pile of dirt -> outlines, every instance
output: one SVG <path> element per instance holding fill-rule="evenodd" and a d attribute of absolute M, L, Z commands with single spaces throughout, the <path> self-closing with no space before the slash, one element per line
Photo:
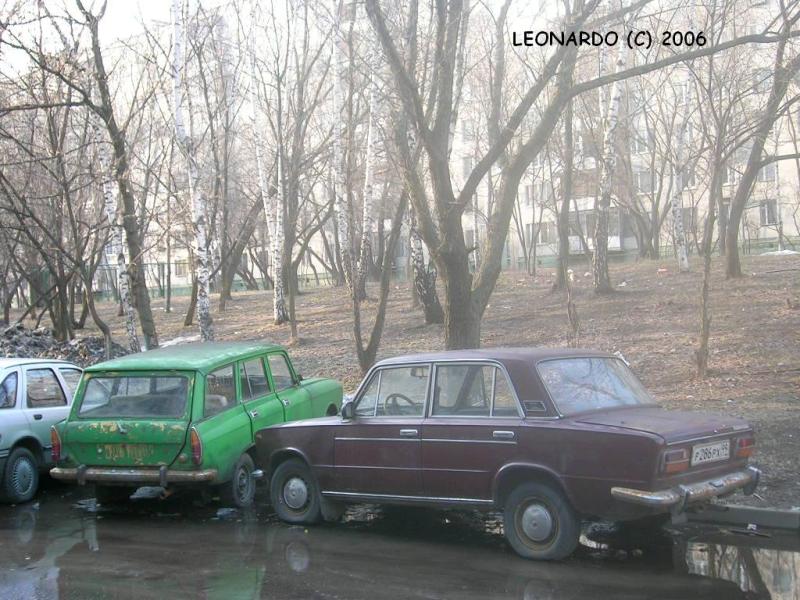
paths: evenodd
<path fill-rule="evenodd" d="M 88 336 L 71 340 L 67 342 L 61 342 L 54 338 L 50 330 L 44 326 L 34 329 L 27 329 L 20 322 L 5 328 L 0 336 L 0 356 L 6 357 L 62 359 L 84 367 L 103 361 L 106 357 L 105 343 L 101 336 Z M 110 354 L 112 358 L 124 355 L 128 353 L 126 349 L 113 342 Z"/>

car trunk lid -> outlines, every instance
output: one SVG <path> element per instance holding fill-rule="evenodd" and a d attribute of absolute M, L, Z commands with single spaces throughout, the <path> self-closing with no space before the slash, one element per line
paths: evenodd
<path fill-rule="evenodd" d="M 62 443 L 65 450 L 76 462 L 89 466 L 147 467 L 172 464 L 185 444 L 189 423 L 189 393 L 192 381 L 190 375 L 171 373 L 162 374 L 99 374 L 90 376 L 78 397 L 73 415 L 64 426 Z"/>
<path fill-rule="evenodd" d="M 669 444 L 702 438 L 742 432 L 751 429 L 746 421 L 737 418 L 700 412 L 678 411 L 669 411 L 656 407 L 630 407 L 583 414 L 573 417 L 576 422 L 587 424 L 621 428 L 629 430 L 644 432 L 660 436 Z"/>

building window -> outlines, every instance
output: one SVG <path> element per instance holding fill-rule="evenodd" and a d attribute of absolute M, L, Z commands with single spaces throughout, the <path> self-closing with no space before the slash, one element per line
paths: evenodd
<path fill-rule="evenodd" d="M 760 207 L 760 222 L 761 226 L 767 226 L 776 225 L 778 222 L 778 211 L 777 200 L 773 199 L 761 202 Z"/>
<path fill-rule="evenodd" d="M 775 163 L 769 163 L 760 169 L 758 173 L 757 180 L 760 182 L 775 182 L 777 173 L 776 172 L 776 167 Z"/>
<path fill-rule="evenodd" d="M 540 224 L 538 228 L 538 236 L 540 244 L 552 244 L 556 243 L 558 239 L 557 224 L 553 222 L 546 222 Z"/>
<path fill-rule="evenodd" d="M 533 202 L 533 184 L 529 184 L 525 186 L 525 202 L 527 206 L 532 206 Z"/>
<path fill-rule="evenodd" d="M 650 170 L 633 171 L 633 184 L 636 191 L 641 194 L 647 194 L 652 192 L 653 187 L 652 174 Z"/>
<path fill-rule="evenodd" d="M 186 277 L 188 272 L 188 264 L 184 262 L 178 262 L 180 263 L 175 263 L 174 268 L 174 273 L 176 277 Z"/>

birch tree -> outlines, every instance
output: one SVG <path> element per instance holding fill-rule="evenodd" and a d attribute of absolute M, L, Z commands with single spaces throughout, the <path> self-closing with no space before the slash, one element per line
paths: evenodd
<path fill-rule="evenodd" d="M 184 50 L 186 31 L 184 16 L 185 5 L 179 0 L 172 0 L 173 29 L 173 61 L 172 65 L 174 116 L 176 141 L 187 163 L 188 181 L 195 246 L 194 252 L 197 269 L 197 312 L 202 341 L 214 341 L 213 319 L 210 310 L 210 278 L 209 257 L 207 248 L 206 203 L 200 183 L 200 176 L 193 136 L 193 119 L 191 103 L 191 92 L 188 88 Z M 183 107 L 184 93 L 189 104 L 187 128 Z"/>
<path fill-rule="evenodd" d="M 595 208 L 594 250 L 592 260 L 593 265 L 594 289 L 596 293 L 607 293 L 613 291 L 608 268 L 608 223 L 611 201 L 615 180 L 618 150 L 616 146 L 619 121 L 619 113 L 624 84 L 621 79 L 612 83 L 605 121 L 605 132 L 603 144 L 603 161 L 599 195 Z M 616 63 L 616 72 L 624 71 L 627 61 L 627 45 L 621 43 Z"/>
<path fill-rule="evenodd" d="M 259 124 L 260 104 L 259 82 L 257 78 L 255 34 L 254 29 L 250 34 L 249 50 L 250 80 L 251 128 L 255 156 L 258 185 L 263 205 L 263 210 L 271 249 L 273 269 L 273 319 L 275 324 L 281 324 L 288 321 L 284 290 L 284 278 L 282 273 L 283 255 L 283 185 L 282 152 L 280 146 L 276 152 L 278 172 L 275 194 L 271 194 L 268 183 L 263 153 L 263 138 Z M 255 17 L 255 12 L 251 10 L 251 23 Z M 271 198 L 275 195 L 277 196 L 274 207 Z"/>
<path fill-rule="evenodd" d="M 141 348 L 137 331 L 137 321 L 130 291 L 127 255 L 128 253 L 125 243 L 122 226 L 117 216 L 118 203 L 115 185 L 111 173 L 111 161 L 107 145 L 104 142 L 101 128 L 95 116 L 93 125 L 95 145 L 100 165 L 104 211 L 110 227 L 109 244 L 116 257 L 116 275 L 118 291 L 125 321 L 125 326 L 130 352 L 139 352 Z"/>

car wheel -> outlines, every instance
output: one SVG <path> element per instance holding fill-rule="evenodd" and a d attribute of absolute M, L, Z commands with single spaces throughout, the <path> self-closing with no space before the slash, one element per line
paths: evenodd
<path fill-rule="evenodd" d="M 18 447 L 11 452 L 7 461 L 2 483 L 2 495 L 5 500 L 12 503 L 23 503 L 31 500 L 38 490 L 39 476 L 38 464 L 32 452 L 25 447 Z"/>
<path fill-rule="evenodd" d="M 580 522 L 569 502 L 560 491 L 544 483 L 527 483 L 517 487 L 508 497 L 504 512 L 504 527 L 506 537 L 513 549 L 524 558 L 543 560 L 560 560 L 570 555 L 577 547 L 580 531 Z"/>
<path fill-rule="evenodd" d="M 251 506 L 254 500 L 256 488 L 256 482 L 252 475 L 255 469 L 253 461 L 249 454 L 243 454 L 236 463 L 231 481 L 223 486 L 221 496 L 223 503 L 235 506 L 239 508 L 245 508 Z"/>
<path fill-rule="evenodd" d="M 293 524 L 311 524 L 319 522 L 322 516 L 321 505 L 321 496 L 315 479 L 308 465 L 300 459 L 289 459 L 278 466 L 275 470 L 270 483 L 270 494 L 273 507 L 280 519 Z"/>
<path fill-rule="evenodd" d="M 128 501 L 131 495 L 135 492 L 135 488 L 115 486 L 95 485 L 95 498 L 97 502 L 102 505 L 106 505 L 119 504 Z"/>

